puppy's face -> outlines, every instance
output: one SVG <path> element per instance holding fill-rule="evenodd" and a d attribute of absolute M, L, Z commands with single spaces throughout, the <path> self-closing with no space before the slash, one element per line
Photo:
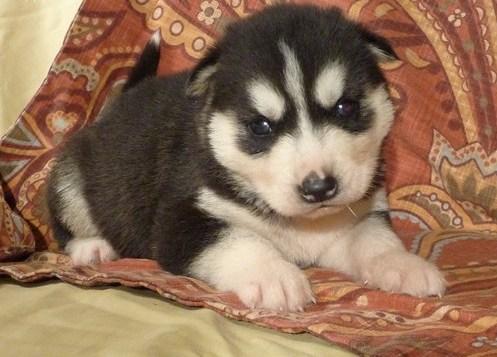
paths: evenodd
<path fill-rule="evenodd" d="M 310 7 L 282 6 L 272 8 L 232 26 L 224 38 L 199 65 L 192 77 L 189 88 L 190 95 L 206 95 L 208 106 L 205 134 L 216 159 L 226 170 L 242 196 L 255 197 L 280 215 L 291 217 L 300 216 L 317 216 L 333 213 L 362 198 L 370 187 L 377 170 L 381 144 L 389 130 L 393 119 L 393 109 L 378 64 L 378 60 L 396 57 L 385 41 L 344 18 L 337 10 L 320 10 Z"/>

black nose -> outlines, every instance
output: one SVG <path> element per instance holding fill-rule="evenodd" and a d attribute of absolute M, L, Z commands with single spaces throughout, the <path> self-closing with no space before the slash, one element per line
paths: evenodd
<path fill-rule="evenodd" d="M 301 195 L 305 201 L 315 203 L 324 201 L 332 198 L 336 194 L 337 190 L 337 182 L 335 178 L 331 176 L 326 176 L 323 178 L 319 177 L 315 172 L 311 172 L 303 181 L 299 189 Z"/>

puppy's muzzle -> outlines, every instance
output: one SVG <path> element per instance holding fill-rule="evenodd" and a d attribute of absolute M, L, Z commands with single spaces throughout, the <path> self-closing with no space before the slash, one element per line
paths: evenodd
<path fill-rule="evenodd" d="M 334 197 L 338 191 L 338 183 L 336 179 L 332 176 L 319 177 L 317 173 L 313 171 L 308 175 L 304 179 L 302 183 L 298 189 L 301 196 L 306 202 L 311 203 L 316 203 L 325 201 L 330 199 Z"/>

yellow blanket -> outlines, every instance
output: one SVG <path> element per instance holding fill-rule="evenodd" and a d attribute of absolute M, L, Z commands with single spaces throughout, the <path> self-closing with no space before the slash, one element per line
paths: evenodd
<path fill-rule="evenodd" d="M 23 286 L 3 278 L 0 281 L 0 343 L 2 356 L 220 356 L 353 356 L 309 334 L 289 335 L 250 324 L 227 319 L 207 309 L 189 309 L 172 304 L 151 291 L 113 287 L 84 289 L 64 283 L 31 284 Z"/>

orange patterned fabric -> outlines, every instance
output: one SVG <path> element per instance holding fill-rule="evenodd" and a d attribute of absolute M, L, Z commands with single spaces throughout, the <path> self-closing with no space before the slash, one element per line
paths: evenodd
<path fill-rule="evenodd" d="M 423 299 L 371 290 L 351 282 L 344 276 L 321 269 L 307 270 L 319 303 L 302 313 L 276 313 L 246 310 L 233 294 L 214 291 L 195 279 L 172 276 L 150 261 L 126 259 L 92 268 L 74 268 L 65 256 L 50 252 L 36 253 L 26 261 L 0 264 L 0 272 L 21 281 L 34 281 L 51 277 L 82 285 L 117 283 L 148 288 L 186 305 L 205 306 L 224 315 L 289 332 L 309 332 L 363 354 L 380 355 L 487 355 L 497 348 L 497 3 L 488 0 L 452 1 L 404 0 L 306 1 L 341 6 L 348 15 L 389 38 L 401 60 L 384 66 L 397 109 L 397 120 L 386 144 L 387 180 L 393 223 L 408 249 L 432 261 L 444 270 L 449 284 L 446 297 Z M 160 28 L 164 52 L 160 67 L 163 74 L 191 67 L 230 21 L 257 11 L 269 3 L 261 0 L 191 0 L 86 0 L 66 37 L 65 43 L 41 89 L 0 145 L 0 170 L 5 194 L 1 200 L 0 260 L 13 260 L 34 251 L 57 250 L 48 228 L 42 190 L 58 145 L 76 131 L 93 121 L 109 97 L 116 93 L 151 33 Z"/>

